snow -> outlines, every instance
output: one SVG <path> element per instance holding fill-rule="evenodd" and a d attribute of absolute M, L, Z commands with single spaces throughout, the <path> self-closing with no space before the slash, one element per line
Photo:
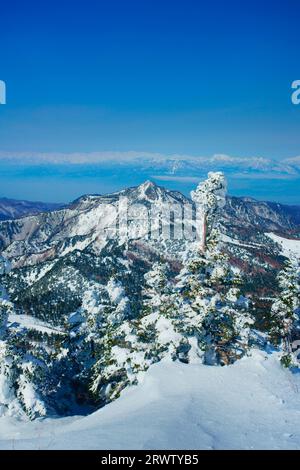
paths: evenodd
<path fill-rule="evenodd" d="M 210 209 L 221 208 L 225 206 L 226 201 L 227 183 L 224 174 L 221 172 L 209 172 L 206 180 L 199 183 L 199 184 L 195 190 L 191 192 L 191 197 L 193 201 L 203 207 L 203 210 L 206 211 Z"/>
<path fill-rule="evenodd" d="M 120 282 L 116 281 L 115 279 L 111 278 L 108 283 L 107 286 L 107 291 L 111 300 L 114 304 L 119 304 L 123 298 L 125 294 L 124 288 L 123 287 Z"/>
<path fill-rule="evenodd" d="M 236 239 L 224 234 L 221 234 L 221 240 L 225 243 L 227 243 L 239 246 L 246 248 L 254 248 L 254 247 L 258 248 L 262 248 L 263 246 L 263 245 L 256 243 L 248 244 L 244 243 L 237 239 Z"/>
<path fill-rule="evenodd" d="M 8 326 L 13 328 L 17 327 L 18 328 L 22 328 L 31 329 L 42 332 L 45 332 L 49 334 L 53 333 L 60 334 L 64 334 L 64 332 L 58 328 L 54 327 L 49 324 L 38 319 L 32 316 L 23 314 L 10 314 L 8 318 Z"/>
<path fill-rule="evenodd" d="M 35 390 L 31 383 L 29 382 L 24 374 L 21 374 L 19 381 L 19 391 L 22 395 L 24 407 L 30 412 L 32 416 L 42 416 L 46 414 L 46 410 L 44 406 L 42 401 L 38 397 L 38 395 Z M 30 371 L 31 367 L 30 368 L 31 364 L 23 364 L 22 367 L 24 369 L 28 368 Z"/>
<path fill-rule="evenodd" d="M 279 236 L 273 233 L 267 233 L 265 234 L 275 242 L 281 246 L 281 248 L 282 254 L 289 258 L 289 257 L 293 257 L 295 256 L 299 258 L 300 258 L 300 240 L 292 239 L 287 239 Z"/>
<path fill-rule="evenodd" d="M 291 373 L 280 365 L 277 353 L 268 354 L 254 349 L 250 357 L 245 357 L 231 366 L 213 367 L 198 364 L 190 365 L 164 361 L 151 367 L 140 386 L 127 388 L 119 399 L 87 417 L 79 417 L 37 420 L 33 422 L 19 421 L 6 417 L 0 418 L 0 449 L 300 449 L 300 375 Z"/>
<path fill-rule="evenodd" d="M 0 257 L 0 275 L 2 275 L 8 273 L 10 270 L 10 264 L 1 254 Z"/>
<path fill-rule="evenodd" d="M 52 263 L 48 263 L 41 267 L 38 267 L 38 269 L 33 269 L 27 273 L 26 272 L 23 278 L 26 283 L 30 286 L 37 282 L 45 276 L 53 267 L 55 263 L 51 262 Z"/>

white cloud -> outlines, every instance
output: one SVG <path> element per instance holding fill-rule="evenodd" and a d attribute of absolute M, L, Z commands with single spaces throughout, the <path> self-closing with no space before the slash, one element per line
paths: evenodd
<path fill-rule="evenodd" d="M 285 163 L 300 168 L 300 156 L 296 156 L 296 157 L 289 158 L 284 160 Z"/>
<path fill-rule="evenodd" d="M 263 172 L 259 173 L 259 172 L 255 173 L 247 172 L 244 173 L 240 172 L 236 172 L 238 173 L 231 173 L 232 178 L 240 179 L 267 180 L 265 179 L 274 180 L 291 180 L 299 178 L 300 174 L 286 174 L 273 172 Z"/>

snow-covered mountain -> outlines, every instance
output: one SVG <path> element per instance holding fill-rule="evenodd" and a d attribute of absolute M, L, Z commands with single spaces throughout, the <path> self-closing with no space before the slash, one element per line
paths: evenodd
<path fill-rule="evenodd" d="M 168 191 L 150 182 L 113 194 L 104 196 L 92 195 L 82 196 L 69 205 L 61 209 L 26 217 L 12 221 L 7 221 L 0 223 L 0 248 L 5 256 L 9 259 L 13 259 L 13 263 L 18 266 L 22 265 L 33 264 L 60 256 L 77 249 L 82 250 L 88 247 L 97 250 L 104 245 L 108 233 L 116 225 L 117 211 L 120 198 L 127 198 L 129 207 L 139 204 L 148 207 L 150 203 L 160 207 L 163 203 L 180 204 L 189 203 L 188 199 L 180 193 Z"/>
<path fill-rule="evenodd" d="M 21 416 L 24 411 L 32 418 L 45 415 L 85 414 L 118 398 L 124 388 L 142 381 L 145 372 L 153 363 L 169 359 L 192 364 L 228 365 L 243 357 L 254 346 L 266 347 L 272 326 L 271 307 L 280 287 L 276 279 L 279 270 L 283 268 L 286 258 L 298 253 L 300 229 L 298 208 L 244 198 L 224 197 L 225 182 L 222 173 L 214 173 L 193 192 L 193 201 L 177 191 L 169 191 L 148 180 L 141 185 L 108 195 L 86 195 L 59 209 L 0 222 L 0 251 L 4 268 L 0 272 L 0 325 L 4 337 L 0 344 L 0 406 L 0 413 Z M 211 247 L 205 255 L 199 253 L 200 242 L 195 235 L 199 232 L 207 237 Z M 195 201 L 200 198 L 212 213 L 199 216 Z M 243 278 L 243 291 L 239 293 L 240 278 Z"/>
<path fill-rule="evenodd" d="M 34 202 L 30 201 L 18 200 L 6 198 L 0 198 L 0 221 L 12 219 L 21 217 L 29 215 L 53 210 L 57 209 L 62 205 L 53 203 Z"/>
<path fill-rule="evenodd" d="M 65 207 L 54 210 L 0 223 L 0 249 L 7 258 L 13 260 L 13 264 L 17 266 L 30 265 L 58 257 L 77 249 L 82 250 L 86 248 L 101 249 L 116 222 L 118 205 L 120 198 L 127 198 L 129 209 L 137 204 L 146 208 L 155 207 L 159 211 L 163 205 L 171 204 L 183 207 L 192 203 L 189 198 L 178 192 L 166 190 L 152 182 L 148 181 L 142 185 L 105 196 L 97 195 L 89 195 L 81 197 Z M 258 233 L 274 231 L 291 236 L 295 235 L 295 239 L 300 230 L 300 206 L 289 206 L 267 202 L 262 202 L 247 198 L 227 197 L 227 203 L 221 215 L 221 220 L 226 232 L 245 240 L 258 237 Z"/>
<path fill-rule="evenodd" d="M 148 181 L 141 185 L 108 195 L 85 195 L 63 208 L 0 223 L 0 249 L 5 257 L 11 261 L 13 267 L 25 269 L 18 271 L 16 286 L 18 290 L 22 287 L 26 292 L 36 290 L 38 285 L 51 285 L 54 290 L 56 283 L 52 278 L 55 272 L 55 279 L 59 279 L 67 265 L 70 281 L 75 278 L 82 283 L 82 275 L 74 265 L 91 264 L 86 269 L 88 277 L 95 269 L 94 263 L 99 264 L 99 259 L 103 260 L 105 250 L 118 249 L 127 241 L 126 261 L 148 263 L 160 256 L 168 257 L 175 269 L 179 269 L 181 258 L 188 244 L 184 238 L 177 240 L 166 240 L 162 235 L 149 240 L 147 214 L 152 207 L 154 215 L 150 223 L 157 224 L 162 208 L 172 204 L 179 217 L 185 207 L 191 207 L 191 200 L 179 192 L 166 190 L 152 182 Z M 228 197 L 226 204 L 220 215 L 224 241 L 233 263 L 237 268 L 251 274 L 249 281 L 249 293 L 259 286 L 262 290 L 275 288 L 274 278 L 283 261 L 281 246 L 265 234 L 274 233 L 285 238 L 295 239 L 296 244 L 300 233 L 300 208 L 273 203 L 257 201 L 249 198 Z M 128 234 L 119 230 L 118 211 L 119 201 L 127 200 L 129 219 L 134 220 L 135 238 L 131 239 Z M 196 226 L 190 214 L 188 224 Z M 36 304 L 35 294 L 32 299 Z M 48 292 L 48 286 L 43 293 Z"/>

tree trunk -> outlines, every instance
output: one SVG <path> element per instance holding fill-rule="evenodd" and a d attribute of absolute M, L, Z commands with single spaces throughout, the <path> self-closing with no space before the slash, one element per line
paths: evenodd
<path fill-rule="evenodd" d="M 202 235 L 201 245 L 200 248 L 203 253 L 205 253 L 206 249 L 206 245 L 207 229 L 207 215 L 205 212 L 203 220 Z"/>

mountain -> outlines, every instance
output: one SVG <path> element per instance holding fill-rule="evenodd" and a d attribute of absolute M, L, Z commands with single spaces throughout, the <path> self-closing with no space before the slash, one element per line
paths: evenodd
<path fill-rule="evenodd" d="M 198 182 L 205 179 L 208 172 L 217 169 L 224 172 L 235 194 L 251 196 L 263 200 L 273 200 L 287 204 L 291 203 L 298 204 L 297 195 L 300 178 L 300 168 L 299 157 L 295 158 L 279 160 L 257 156 L 234 156 L 219 154 L 207 156 L 180 154 L 165 154 L 146 152 L 121 152 L 64 153 L 25 154 L 7 153 L 0 152 L 0 174 L 2 167 L 11 169 L 11 175 L 16 164 L 22 166 L 25 175 L 32 177 L 32 168 L 35 168 L 33 179 L 38 182 L 40 175 L 44 175 L 45 169 L 53 175 L 57 175 L 60 190 L 68 200 L 74 197 L 74 181 L 81 175 L 81 181 L 77 180 L 80 193 L 86 193 L 86 181 L 93 175 L 94 184 L 106 189 L 109 178 L 109 186 L 117 190 L 125 186 L 140 184 L 145 180 L 150 179 L 171 189 L 175 186 L 187 195 Z M 63 181 L 59 178 L 63 174 L 68 174 L 68 179 Z M 51 188 L 47 188 L 47 196 L 51 198 Z M 12 177 L 11 184 L 17 184 L 17 180 Z"/>
<path fill-rule="evenodd" d="M 50 413 L 67 414 L 84 414 L 107 403 L 112 397 L 118 397 L 123 386 L 134 382 L 134 373 L 131 383 L 123 369 L 115 368 L 119 363 L 128 364 L 127 359 L 136 367 L 146 347 L 144 370 L 167 350 L 161 338 L 178 342 L 171 356 L 185 363 L 189 351 L 194 349 L 186 341 L 186 332 L 194 328 L 193 312 L 188 311 L 183 319 L 180 311 L 174 321 L 178 332 L 174 329 L 168 313 L 166 318 L 156 317 L 157 329 L 141 320 L 141 312 L 150 308 L 145 302 L 145 291 L 153 294 L 152 277 L 161 281 L 161 272 L 157 265 L 161 262 L 166 268 L 167 291 L 171 291 L 188 264 L 194 257 L 200 242 L 196 235 L 203 232 L 204 224 L 203 214 L 192 200 L 177 191 L 167 190 L 149 181 L 110 195 L 84 195 L 68 205 L 54 210 L 0 222 L 0 253 L 11 265 L 10 273 L 5 269 L 0 277 L 0 296 L 8 312 L 8 333 L 10 350 L 14 351 L 11 381 L 17 384 L 16 396 L 9 396 L 4 399 L 11 413 L 19 412 L 19 402 L 31 418 Z M 268 327 L 271 301 L 278 293 L 277 276 L 291 250 L 298 249 L 300 232 L 298 208 L 244 198 L 227 197 L 216 221 L 221 234 L 223 252 L 228 255 L 231 269 L 244 276 L 244 293 L 251 299 L 255 328 L 264 332 Z M 129 350 L 128 357 L 121 351 L 131 343 L 139 350 Z M 161 295 L 154 295 L 153 306 L 160 299 Z M 244 352 L 235 350 L 234 355 L 239 358 Z M 146 285 L 148 272 L 151 271 L 150 284 Z M 160 341 L 153 339 L 156 329 Z M 95 397 L 101 377 L 100 393 Z M 97 367 L 106 373 L 97 375 Z M 169 311 L 174 313 L 177 309 L 172 305 Z M 216 270 L 216 276 L 221 276 L 223 271 Z M 227 364 L 228 357 L 224 355 L 223 364 Z M 179 300 L 174 293 L 174 304 Z M 111 356 L 105 348 L 112 349 Z"/>
<path fill-rule="evenodd" d="M 179 268 L 182 257 L 189 245 L 190 240 L 186 240 L 186 234 L 194 236 L 196 228 L 203 222 L 194 220 L 192 201 L 179 192 L 167 190 L 150 181 L 145 181 L 142 185 L 104 196 L 100 195 L 84 195 L 66 206 L 49 212 L 43 212 L 13 220 L 0 222 L 0 249 L 3 255 L 12 262 L 12 267 L 24 269 L 34 286 L 34 278 L 40 284 L 69 262 L 73 265 L 73 260 L 77 260 L 77 253 L 81 254 L 81 261 L 85 258 L 102 259 L 105 250 L 118 249 L 127 243 L 126 258 L 147 262 L 160 256 L 169 258 L 175 270 Z M 263 202 L 248 198 L 228 197 L 220 217 L 224 242 L 234 265 L 252 275 L 249 279 L 249 291 L 256 289 L 260 284 L 262 291 L 275 286 L 274 276 L 283 262 L 282 247 L 266 234 L 271 232 L 286 239 L 300 239 L 300 206 L 289 206 L 268 202 Z M 128 222 L 126 226 L 120 223 L 118 211 L 120 201 L 126 202 Z M 172 205 L 172 217 L 177 220 L 177 225 L 170 221 L 170 216 L 161 214 Z M 184 232 L 180 234 L 182 213 L 185 213 Z M 150 228 L 154 233 L 149 237 Z"/>
<path fill-rule="evenodd" d="M 300 224 L 300 206 L 291 206 L 272 202 L 260 201 L 247 197 L 228 197 L 225 209 L 224 219 L 229 224 L 236 226 L 241 225 L 241 221 L 243 221 L 243 225 L 250 229 L 253 228 L 258 228 L 267 231 L 271 230 L 287 232 L 288 231 L 299 230 Z"/>
<path fill-rule="evenodd" d="M 49 203 L 37 202 L 33 202 L 21 200 L 17 200 L 5 198 L 0 198 L 0 221 L 23 217 L 28 215 L 35 214 L 42 212 L 52 211 L 61 207 L 61 204 Z"/>
<path fill-rule="evenodd" d="M 148 181 L 141 185 L 105 196 L 97 195 L 84 195 L 68 205 L 51 210 L 51 205 L 44 205 L 40 203 L 31 203 L 27 206 L 21 201 L 19 205 L 15 202 L 16 207 L 25 207 L 24 211 L 29 210 L 39 212 L 13 220 L 5 221 L 0 224 L 0 249 L 8 259 L 12 259 L 15 266 L 24 266 L 46 261 L 66 254 L 76 250 L 93 249 L 101 249 L 106 243 L 109 236 L 117 227 L 117 211 L 120 198 L 127 198 L 129 211 L 137 205 L 145 211 L 150 207 L 155 208 L 157 214 L 163 206 L 174 205 L 176 211 L 192 204 L 191 200 L 179 192 L 166 190 L 152 182 Z M 273 231 L 284 236 L 297 238 L 300 233 L 300 206 L 290 206 L 268 202 L 262 202 L 249 198 L 228 197 L 221 216 L 221 222 L 227 235 L 234 236 L 243 241 L 259 242 L 260 238 L 264 233 Z M 147 224 L 143 226 L 144 215 L 139 222 L 141 233 L 146 230 Z M 127 235 L 119 232 L 119 241 L 123 242 Z M 22 209 L 18 209 L 14 214 L 19 214 Z M 187 222 L 193 225 L 192 219 Z M 135 221 L 138 217 L 132 216 Z"/>
<path fill-rule="evenodd" d="M 115 251 L 127 262 L 146 264 L 161 256 L 168 258 L 175 270 L 179 268 L 190 241 L 185 239 L 186 232 L 193 236 L 196 224 L 191 211 L 185 218 L 185 233 L 176 239 L 174 231 L 180 232 L 182 212 L 192 207 L 192 201 L 177 191 L 169 191 L 148 180 L 143 185 L 104 196 L 98 195 L 89 195 L 83 196 L 64 207 L 0 223 L 0 251 L 12 264 L 17 290 L 21 289 L 26 300 L 25 292 L 30 292 L 30 309 L 36 310 L 37 301 L 36 292 L 42 289 L 43 295 L 47 300 L 46 292 L 53 290 L 68 266 L 68 276 L 77 284 L 84 285 L 84 279 L 103 271 L 103 255 Z M 267 235 L 271 232 L 286 239 L 297 239 L 300 235 L 300 206 L 289 206 L 268 202 L 262 202 L 249 198 L 228 197 L 220 218 L 226 250 L 230 254 L 233 265 L 251 275 L 248 280 L 250 293 L 260 286 L 261 291 L 273 290 L 275 285 L 274 278 L 284 259 L 282 255 L 282 247 Z M 171 224 L 169 218 L 159 216 L 170 204 L 173 209 L 173 214 L 179 221 L 173 231 L 166 236 L 164 231 Z M 120 200 L 127 203 L 128 224 L 123 227 L 119 220 L 118 207 Z M 149 238 L 149 226 L 154 233 Z M 150 207 L 152 215 L 148 221 Z M 66 286 L 62 290 L 69 290 Z M 62 297 L 58 291 L 58 298 Z M 70 295 L 64 294 L 66 299 Z"/>

